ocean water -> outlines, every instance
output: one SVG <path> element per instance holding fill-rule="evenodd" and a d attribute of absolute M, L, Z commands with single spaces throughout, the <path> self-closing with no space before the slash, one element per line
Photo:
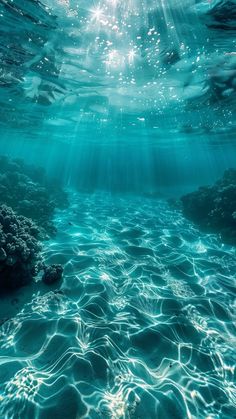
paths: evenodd
<path fill-rule="evenodd" d="M 236 266 L 235 246 L 224 243 L 217 232 L 206 232 L 184 217 L 179 205 L 172 202 L 203 185 L 213 185 L 228 168 L 236 168 L 235 118 L 236 114 L 236 4 L 234 0 L 126 0 L 0 0 L 0 154 L 12 160 L 22 158 L 26 164 L 44 168 L 48 179 L 55 178 L 66 191 L 68 203 L 54 211 L 53 221 L 58 233 L 42 243 L 42 255 L 46 264 L 60 263 L 64 266 L 63 280 L 48 287 L 38 279 L 14 292 L 0 295 L 0 419 L 107 419 L 176 419 L 181 418 L 227 419 L 236 418 L 235 352 L 236 342 L 235 324 L 236 318 L 235 292 Z"/>

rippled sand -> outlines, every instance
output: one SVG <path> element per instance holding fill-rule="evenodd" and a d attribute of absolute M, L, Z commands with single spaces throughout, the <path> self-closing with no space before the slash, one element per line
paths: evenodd
<path fill-rule="evenodd" d="M 45 257 L 48 262 L 65 264 L 65 279 L 57 291 L 35 291 L 32 299 L 18 308 L 14 317 L 2 322 L 0 329 L 0 419 L 36 419 L 59 418 L 67 419 L 90 418 L 136 419 L 236 418 L 235 357 L 235 269 L 236 261 L 234 248 L 224 245 L 213 235 L 204 235 L 182 217 L 180 213 L 168 207 L 165 202 L 131 197 L 114 198 L 107 195 L 81 195 L 71 194 L 71 208 L 57 214 L 58 237 L 45 247 Z"/>

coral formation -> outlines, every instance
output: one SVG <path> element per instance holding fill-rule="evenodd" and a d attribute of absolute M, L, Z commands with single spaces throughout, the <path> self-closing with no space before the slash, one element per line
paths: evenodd
<path fill-rule="evenodd" d="M 42 247 L 40 243 L 41 231 L 32 220 L 17 214 L 9 207 L 1 204 L 0 209 L 0 292 L 3 290 L 13 290 L 25 285 L 29 284 L 38 273 L 43 270 L 42 281 L 47 284 L 50 285 L 62 278 L 63 268 L 61 265 L 45 265 L 42 260 L 41 251 Z"/>
<path fill-rule="evenodd" d="M 236 169 L 229 169 L 224 172 L 224 176 L 212 186 L 201 187 L 196 191 L 181 197 L 183 208 L 183 212 L 185 216 L 193 221 L 203 228 L 210 232 L 216 232 L 220 233 L 223 241 L 236 245 Z"/>
<path fill-rule="evenodd" d="M 63 272 L 63 269 L 61 265 L 59 264 L 52 264 L 52 265 L 44 267 L 44 273 L 42 277 L 42 281 L 46 284 L 50 285 L 59 280 L 61 280 Z"/>
<path fill-rule="evenodd" d="M 50 284 L 62 277 L 63 268 L 59 265 L 50 267 L 43 264 L 40 252 L 41 248 L 40 240 L 48 238 L 48 235 L 53 235 L 56 231 L 53 222 L 53 216 L 56 207 L 64 208 L 67 204 L 67 197 L 65 193 L 57 182 L 48 179 L 43 169 L 28 165 L 21 160 L 11 160 L 1 155 L 0 160 L 0 290 L 7 289 L 15 289 L 27 284 L 38 274 L 40 270 L 44 269 L 43 279 L 46 283 Z"/>
<path fill-rule="evenodd" d="M 56 232 L 52 219 L 56 207 L 64 208 L 67 204 L 67 197 L 65 193 L 57 182 L 47 179 L 46 175 L 44 170 L 33 166 L 27 165 L 21 160 L 11 160 L 4 156 L 0 156 L 0 204 L 5 204 L 11 206 L 17 213 L 26 217 L 29 217 L 38 224 L 45 233 L 52 235 Z"/>
<path fill-rule="evenodd" d="M 40 236 L 40 231 L 33 221 L 22 216 L 17 215 L 11 208 L 1 204 L 0 209 L 0 289 L 14 289 L 29 283 L 38 272 L 41 267 L 41 259 L 40 254 L 41 246 L 38 240 Z"/>

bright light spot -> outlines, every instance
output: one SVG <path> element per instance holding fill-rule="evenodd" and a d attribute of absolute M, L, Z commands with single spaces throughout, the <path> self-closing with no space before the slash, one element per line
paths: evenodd
<path fill-rule="evenodd" d="M 108 57 L 108 61 L 111 62 L 115 60 L 118 56 L 118 54 L 116 50 L 111 50 L 113 51 L 109 52 Z"/>
<path fill-rule="evenodd" d="M 33 400 L 39 389 L 40 385 L 44 383 L 44 378 L 47 378 L 47 374 L 38 372 L 29 367 L 26 367 L 16 373 L 14 377 L 7 383 L 6 390 L 9 398 L 14 398 L 12 397 L 28 400 Z"/>
<path fill-rule="evenodd" d="M 100 279 L 105 280 L 105 281 L 110 279 L 108 274 L 104 273 L 103 272 L 100 276 Z"/>
<path fill-rule="evenodd" d="M 104 16 L 104 13 L 102 9 L 98 7 L 96 9 L 92 9 L 91 12 L 92 16 L 92 20 L 95 20 L 97 22 L 101 20 Z"/>
<path fill-rule="evenodd" d="M 61 4 L 65 6 L 69 7 L 70 3 L 69 5 L 69 0 L 59 0 L 59 4 Z"/>
<path fill-rule="evenodd" d="M 118 0 L 108 0 L 108 3 L 114 6 L 116 6 L 118 2 Z"/>
<path fill-rule="evenodd" d="M 116 392 L 117 393 L 105 392 L 104 398 L 108 408 L 110 411 L 110 415 L 111 419 L 118 419 L 122 417 L 126 416 L 126 404 L 124 398 L 124 396 L 121 389 Z"/>
<path fill-rule="evenodd" d="M 134 59 L 136 54 L 134 50 L 133 49 L 129 51 L 128 56 L 128 60 L 130 64 L 133 63 Z"/>
<path fill-rule="evenodd" d="M 197 392 L 198 391 L 194 390 L 190 392 L 192 398 L 195 398 L 197 396 Z"/>
<path fill-rule="evenodd" d="M 112 50 L 108 53 L 106 61 L 105 61 L 108 66 L 117 67 L 121 67 L 124 62 L 124 58 L 116 49 Z"/>

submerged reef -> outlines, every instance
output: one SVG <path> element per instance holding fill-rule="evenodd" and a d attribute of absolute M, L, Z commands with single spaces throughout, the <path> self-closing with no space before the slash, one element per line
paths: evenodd
<path fill-rule="evenodd" d="M 183 196 L 181 198 L 183 213 L 186 217 L 194 222 L 207 231 L 220 233 L 221 237 L 224 242 L 236 245 L 236 169 L 229 169 L 224 172 L 223 177 L 216 182 L 213 186 L 202 186 L 196 191 Z"/>
<path fill-rule="evenodd" d="M 40 231 L 33 221 L 25 217 L 16 214 L 11 208 L 1 204 L 0 209 L 0 289 L 14 289 L 27 284 L 31 281 L 33 277 L 37 275 L 41 265 L 41 259 L 40 255 L 41 245 L 38 240 L 40 236 Z"/>
<path fill-rule="evenodd" d="M 48 284 L 52 284 L 62 277 L 63 268 L 60 265 L 56 266 L 46 266 L 43 262 L 41 255 L 42 245 L 40 241 L 47 239 L 56 233 L 56 229 L 53 223 L 53 218 L 56 207 L 62 208 L 67 206 L 67 196 L 58 182 L 47 178 L 45 171 L 40 168 L 26 164 L 21 160 L 11 160 L 4 156 L 0 156 L 0 291 L 5 290 L 13 290 L 30 283 L 36 275 L 43 271 L 42 281 Z"/>
<path fill-rule="evenodd" d="M 52 264 L 52 265 L 44 267 L 44 273 L 42 279 L 42 280 L 44 283 L 49 285 L 54 283 L 62 278 L 63 270 L 62 266 L 59 264 Z"/>
<path fill-rule="evenodd" d="M 4 156 L 0 156 L 0 204 L 5 204 L 9 206 L 20 215 L 31 218 L 36 222 L 45 236 L 47 235 L 51 236 L 56 233 L 56 230 L 53 223 L 53 216 L 56 207 L 63 208 L 67 206 L 67 196 L 58 182 L 47 178 L 44 169 L 25 164 L 21 159 L 11 160 Z"/>
<path fill-rule="evenodd" d="M 42 281 L 49 285 L 54 283 L 62 278 L 63 268 L 61 265 L 52 265 L 46 266 L 43 261 L 41 254 L 42 246 L 40 242 L 41 232 L 37 225 L 30 219 L 17 214 L 9 207 L 1 204 L 0 209 L 0 292 L 3 290 L 13 290 L 23 286 L 29 284 L 38 273 L 43 270 Z"/>

